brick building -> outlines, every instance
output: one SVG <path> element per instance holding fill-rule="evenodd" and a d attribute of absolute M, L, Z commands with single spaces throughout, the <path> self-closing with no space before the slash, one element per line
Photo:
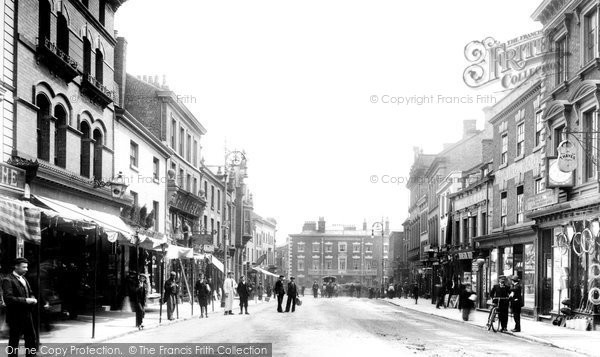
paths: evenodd
<path fill-rule="evenodd" d="M 301 233 L 290 235 L 289 245 L 290 275 L 295 276 L 299 286 L 311 286 L 315 280 L 320 284 L 324 281 L 334 281 L 338 284 L 359 283 L 364 286 L 377 288 L 381 286 L 382 239 L 380 234 L 369 229 L 364 222 L 362 230 L 357 230 L 355 226 L 334 226 L 327 228 L 325 219 L 321 217 L 317 222 L 305 222 Z M 389 230 L 385 229 L 383 237 L 384 249 L 382 258 L 387 259 L 388 249 Z"/>
<path fill-rule="evenodd" d="M 540 82 L 534 82 L 527 86 L 523 85 L 513 90 L 505 97 L 486 111 L 487 117 L 494 130 L 493 174 L 494 178 L 490 201 L 492 205 L 491 214 L 487 213 L 489 224 L 488 234 L 475 236 L 476 245 L 486 258 L 482 268 L 486 283 L 482 288 L 483 295 L 488 296 L 490 290 L 499 275 L 511 276 L 518 275 L 522 280 L 525 305 L 523 310 L 532 314 L 535 304 L 535 251 L 537 233 L 534 228 L 534 222 L 525 215 L 526 204 L 530 197 L 543 191 L 545 187 L 541 169 L 542 165 L 541 151 L 544 141 L 539 121 L 540 95 Z"/>
<path fill-rule="evenodd" d="M 589 292 L 600 285 L 591 275 L 592 264 L 600 259 L 599 249 L 590 250 L 600 215 L 599 166 L 600 129 L 598 114 L 600 108 L 598 91 L 600 79 L 599 66 L 599 0 L 580 1 L 546 0 L 539 5 L 531 17 L 543 25 L 544 34 L 553 54 L 548 60 L 552 62 L 557 70 L 543 76 L 540 89 L 541 103 L 536 113 L 539 117 L 542 137 L 547 139 L 541 143 L 540 155 L 543 161 L 541 180 L 548 184 L 532 199 L 525 216 L 533 220 L 538 228 L 535 261 L 537 272 L 536 283 L 535 312 L 543 318 L 560 313 L 561 301 L 568 299 L 572 302 L 570 306 L 579 315 L 600 324 L 600 307 L 586 308 Z M 570 150 L 570 154 L 560 160 L 556 159 L 563 150 Z M 570 158 L 570 167 L 562 166 Z"/>

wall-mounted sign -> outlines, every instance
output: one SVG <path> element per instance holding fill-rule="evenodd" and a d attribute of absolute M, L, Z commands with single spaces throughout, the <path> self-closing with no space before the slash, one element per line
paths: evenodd
<path fill-rule="evenodd" d="M 561 171 L 567 173 L 574 171 L 577 167 L 576 154 L 575 145 L 569 141 L 565 140 L 560 143 L 557 148 L 558 156 L 558 166 Z"/>
<path fill-rule="evenodd" d="M 574 185 L 573 172 L 565 172 L 560 169 L 557 158 L 547 158 L 546 166 L 547 178 L 547 182 L 546 187 L 550 188 L 557 187 L 571 187 Z"/>
<path fill-rule="evenodd" d="M 552 189 L 548 189 L 544 191 L 535 195 L 527 197 L 525 204 L 525 210 L 529 211 L 547 206 L 558 203 L 558 192 Z"/>
<path fill-rule="evenodd" d="M 215 248 L 214 247 L 213 245 L 204 245 L 203 248 L 204 252 L 207 253 L 213 253 Z"/>
<path fill-rule="evenodd" d="M 2 187 L 23 192 L 25 185 L 25 170 L 0 162 L 0 187 Z"/>

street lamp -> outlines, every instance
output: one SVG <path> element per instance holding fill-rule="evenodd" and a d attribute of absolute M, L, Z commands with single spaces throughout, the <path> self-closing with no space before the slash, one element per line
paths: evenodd
<path fill-rule="evenodd" d="M 385 289 L 384 280 L 384 271 L 385 267 L 384 252 L 384 237 L 385 231 L 383 222 L 374 222 L 372 226 L 372 232 L 371 237 L 374 241 L 375 236 L 374 235 L 375 230 L 380 230 L 381 232 L 381 242 L 382 252 L 381 259 L 382 263 L 381 280 L 381 294 L 384 294 Z"/>

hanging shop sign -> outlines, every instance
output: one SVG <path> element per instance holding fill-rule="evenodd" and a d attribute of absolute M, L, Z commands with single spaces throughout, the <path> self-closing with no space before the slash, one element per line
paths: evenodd
<path fill-rule="evenodd" d="M 21 192 L 24 190 L 25 184 L 25 170 L 0 162 L 0 187 Z"/>
<path fill-rule="evenodd" d="M 529 211 L 537 209 L 554 204 L 558 203 L 558 191 L 551 189 L 549 189 L 542 192 L 532 196 L 527 197 L 525 204 L 525 210 Z"/>
<path fill-rule="evenodd" d="M 574 171 L 577 167 L 575 145 L 569 141 L 565 140 L 560 143 L 557 148 L 558 156 L 558 167 L 562 172 L 569 173 Z"/>
<path fill-rule="evenodd" d="M 473 255 L 472 252 L 459 252 L 458 255 L 458 259 L 460 260 L 469 259 L 473 259 Z"/>
<path fill-rule="evenodd" d="M 546 167 L 547 177 L 546 187 L 550 188 L 559 187 L 572 187 L 574 184 L 573 176 L 573 172 L 565 172 L 560 169 L 559 164 L 557 158 L 548 158 Z"/>
<path fill-rule="evenodd" d="M 214 246 L 214 245 L 205 244 L 204 246 L 203 244 L 203 251 L 206 253 L 213 253 L 215 249 Z"/>

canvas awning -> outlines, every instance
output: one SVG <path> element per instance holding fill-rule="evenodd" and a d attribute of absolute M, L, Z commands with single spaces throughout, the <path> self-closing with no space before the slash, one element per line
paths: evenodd
<path fill-rule="evenodd" d="M 41 210 L 37 207 L 28 202 L 13 199 L 6 197 L 0 196 L 0 231 L 13 236 L 22 238 L 25 240 L 34 242 L 38 245 L 41 241 L 41 233 L 40 226 Z"/>
<path fill-rule="evenodd" d="M 192 248 L 180 247 L 181 246 L 171 245 L 167 248 L 167 251 L 166 255 L 167 259 L 183 259 L 192 258 L 194 257 L 194 253 Z"/>
<path fill-rule="evenodd" d="M 259 267 L 253 267 L 253 270 L 255 270 L 266 275 L 275 276 L 273 277 L 278 277 L 279 275 L 272 273 Z"/>
<path fill-rule="evenodd" d="M 95 210 L 80 207 L 76 205 L 36 195 L 32 198 L 43 206 L 48 208 L 55 213 L 43 211 L 53 219 L 57 219 L 57 223 L 65 223 L 80 222 L 89 223 L 88 226 L 77 227 L 77 229 L 84 230 L 95 229 L 96 226 L 109 236 L 110 241 L 118 235 L 123 235 L 126 239 L 130 239 L 132 232 L 131 228 L 117 216 L 107 213 Z"/>
<path fill-rule="evenodd" d="M 211 264 L 212 264 L 219 270 L 224 273 L 225 273 L 225 270 L 224 265 L 220 260 L 215 257 L 211 255 Z"/>

